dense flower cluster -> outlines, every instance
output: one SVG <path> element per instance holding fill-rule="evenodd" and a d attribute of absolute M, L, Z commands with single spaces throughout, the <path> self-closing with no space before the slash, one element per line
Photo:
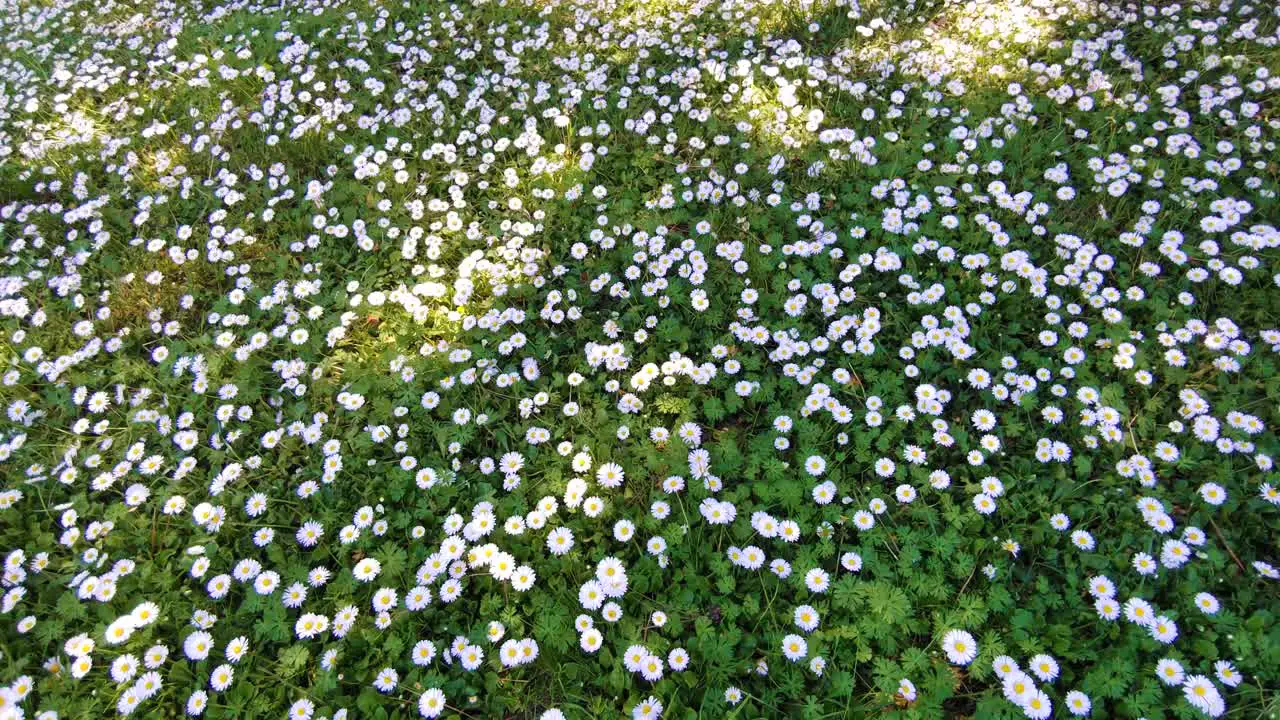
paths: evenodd
<path fill-rule="evenodd" d="M 1280 94 L 1280 8 L 1244 0 L 1218 2 L 737 0 L 493 0 L 454 4 L 56 1 L 8 5 L 0 19 L 0 555 L 0 719 L 108 717 L 592 717 L 829 716 L 914 708 L 923 717 L 1130 717 L 1262 715 L 1280 674 L 1277 437 L 1280 286 L 1275 107 Z"/>

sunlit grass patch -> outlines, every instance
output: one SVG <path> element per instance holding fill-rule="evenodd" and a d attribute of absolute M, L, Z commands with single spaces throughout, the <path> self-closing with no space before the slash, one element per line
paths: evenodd
<path fill-rule="evenodd" d="M 1024 58 L 1034 56 L 1060 37 L 1067 27 L 1090 18 L 1094 6 L 1084 0 L 1056 3 L 1011 0 L 1007 2 L 975 3 L 945 2 L 940 12 L 917 24 L 906 24 L 879 32 L 868 26 L 866 34 L 870 40 L 852 45 L 861 61 L 873 67 L 892 63 L 898 72 L 956 80 L 972 86 L 1002 83 L 1025 77 Z"/>

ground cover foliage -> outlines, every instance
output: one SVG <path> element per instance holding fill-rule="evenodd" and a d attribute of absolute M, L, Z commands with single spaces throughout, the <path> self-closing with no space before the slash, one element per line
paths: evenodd
<path fill-rule="evenodd" d="M 442 3 L 4 0 L 0 11 L 0 551 L 0 717 L 404 718 L 1273 717 L 1280 674 L 1277 567 L 1280 286 L 1276 148 L 1280 13 L 1270 2 L 572 0 Z"/>

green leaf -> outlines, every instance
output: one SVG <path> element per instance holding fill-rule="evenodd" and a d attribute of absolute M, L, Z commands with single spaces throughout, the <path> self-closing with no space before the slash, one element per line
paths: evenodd
<path fill-rule="evenodd" d="M 279 658 L 280 667 L 282 674 L 286 677 L 291 677 L 298 674 L 305 668 L 310 655 L 310 651 L 305 645 L 293 645 L 281 652 Z"/>
<path fill-rule="evenodd" d="M 57 615 L 61 620 L 66 621 L 83 620 L 87 615 L 85 606 L 76 596 L 73 592 L 64 592 L 59 598 L 56 604 Z"/>

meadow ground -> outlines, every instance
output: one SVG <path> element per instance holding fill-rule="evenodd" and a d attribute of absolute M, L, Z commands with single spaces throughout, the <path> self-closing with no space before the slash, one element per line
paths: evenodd
<path fill-rule="evenodd" d="M 1280 471 L 1280 244 L 1276 139 L 1280 126 L 1280 5 L 1249 0 L 514 0 L 469 2 L 0 0 L 0 718 L 675 718 L 1272 718 L 1280 708 Z"/>

